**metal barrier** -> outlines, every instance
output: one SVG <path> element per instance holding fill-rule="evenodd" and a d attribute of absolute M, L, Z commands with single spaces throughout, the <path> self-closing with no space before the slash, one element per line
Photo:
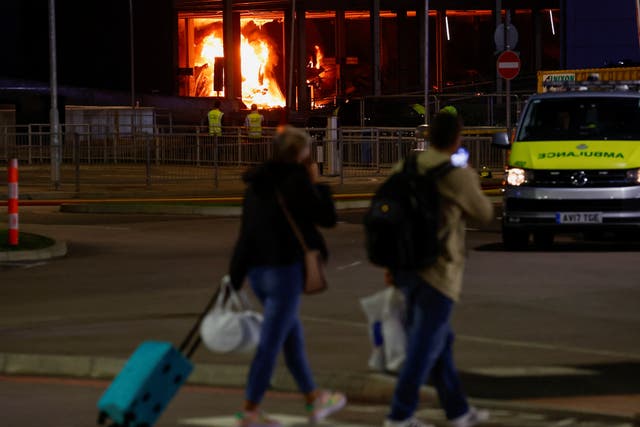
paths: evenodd
<path fill-rule="evenodd" d="M 222 181 L 240 183 L 240 177 L 247 167 L 258 164 L 272 157 L 273 153 L 272 139 L 276 132 L 275 128 L 264 128 L 262 138 L 252 139 L 248 137 L 244 128 L 224 128 L 221 136 L 212 136 L 202 127 L 173 127 L 173 133 L 159 127 L 155 133 L 125 134 L 110 132 L 104 127 L 93 125 L 67 125 L 61 127 L 61 170 L 63 183 L 74 184 L 77 191 L 84 185 L 148 185 L 155 183 L 175 183 L 187 180 L 209 183 L 217 188 Z M 393 166 L 416 148 L 415 128 L 341 128 L 336 130 L 322 129 L 308 129 L 313 141 L 312 156 L 319 163 L 325 175 L 339 177 L 341 183 L 352 178 L 383 176 L 389 174 Z M 9 158 L 18 158 L 23 166 L 23 185 L 45 185 L 50 182 L 50 163 L 51 155 L 49 125 L 30 125 L 26 126 L 0 127 L 0 170 Z M 491 137 L 485 135 L 490 131 L 484 128 L 476 136 L 464 136 L 464 144 L 470 152 L 470 161 L 475 167 L 502 170 L 505 163 L 505 152 L 491 146 Z"/>

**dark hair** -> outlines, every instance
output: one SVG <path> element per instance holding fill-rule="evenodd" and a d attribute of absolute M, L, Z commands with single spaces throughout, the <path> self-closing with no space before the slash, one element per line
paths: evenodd
<path fill-rule="evenodd" d="M 252 112 L 253 111 L 257 111 L 258 110 L 258 106 L 255 104 L 254 103 L 251 107 Z"/>
<path fill-rule="evenodd" d="M 460 118 L 447 112 L 439 112 L 434 117 L 430 125 L 429 133 L 430 139 L 430 145 L 438 149 L 445 149 L 450 147 L 455 144 L 462 130 L 463 125 Z"/>
<path fill-rule="evenodd" d="M 216 108 L 217 109 L 221 107 L 221 101 L 219 100 L 215 100 L 213 104 L 214 108 Z"/>
<path fill-rule="evenodd" d="M 274 148 L 273 153 L 274 151 L 273 159 L 280 162 L 291 163 L 295 163 L 298 161 L 300 154 L 306 147 L 310 146 L 311 141 L 308 133 L 303 130 L 290 126 L 286 126 L 276 134 L 273 140 Z"/>

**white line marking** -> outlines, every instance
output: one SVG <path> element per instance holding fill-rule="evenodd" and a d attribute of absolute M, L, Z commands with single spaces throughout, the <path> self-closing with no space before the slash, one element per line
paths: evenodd
<path fill-rule="evenodd" d="M 26 269 L 43 266 L 48 264 L 48 262 L 35 262 L 37 263 L 22 265 L 21 268 Z"/>
<path fill-rule="evenodd" d="M 230 416 L 222 417 L 195 418 L 179 420 L 178 424 L 183 426 L 204 427 L 235 427 L 237 424 L 237 418 Z M 282 423 L 283 426 L 290 427 L 298 427 L 309 426 L 309 422 L 308 418 L 300 416 L 295 416 L 283 414 L 269 414 L 272 418 Z M 363 425 L 342 423 L 329 420 L 324 421 L 319 423 L 320 426 L 347 427 L 367 427 Z"/>
<path fill-rule="evenodd" d="M 337 270 L 340 271 L 351 268 L 356 267 L 362 264 L 362 262 L 360 261 L 355 261 L 353 263 L 337 267 Z"/>
<path fill-rule="evenodd" d="M 467 372 L 487 376 L 501 378 L 530 377 L 570 376 L 589 376 L 600 375 L 597 371 L 559 366 L 522 366 L 520 367 L 492 367 L 474 368 L 465 371 Z"/>
<path fill-rule="evenodd" d="M 552 351 L 574 353 L 625 359 L 640 360 L 640 354 L 586 348 L 570 346 L 560 346 L 535 342 L 526 342 L 474 336 L 462 334 L 455 334 L 459 340 L 508 347 L 525 348 Z M 345 326 L 357 328 L 368 328 L 367 324 L 363 322 L 344 321 L 332 319 L 309 316 L 301 316 L 301 319 L 306 321 L 331 324 L 339 326 Z"/>
<path fill-rule="evenodd" d="M 519 63 L 517 62 L 500 62 L 499 64 L 499 68 L 502 69 L 515 69 L 519 68 Z"/>

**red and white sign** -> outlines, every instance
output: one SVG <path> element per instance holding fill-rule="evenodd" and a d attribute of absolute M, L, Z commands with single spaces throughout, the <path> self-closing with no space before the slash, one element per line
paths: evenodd
<path fill-rule="evenodd" d="M 499 74 L 503 79 L 510 80 L 514 79 L 519 73 L 521 68 L 521 62 L 519 56 L 513 51 L 508 50 L 501 53 L 497 61 L 497 69 Z"/>

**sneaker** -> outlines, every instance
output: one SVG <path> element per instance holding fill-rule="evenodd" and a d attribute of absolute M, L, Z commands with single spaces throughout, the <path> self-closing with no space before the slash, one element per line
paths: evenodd
<path fill-rule="evenodd" d="M 321 391 L 313 403 L 307 406 L 307 410 L 309 414 L 309 419 L 311 424 L 317 423 L 344 408 L 347 402 L 346 396 L 344 394 L 336 392 Z"/>
<path fill-rule="evenodd" d="M 479 424 L 489 421 L 490 417 L 490 412 L 487 410 L 478 409 L 472 406 L 467 413 L 457 418 L 450 421 L 451 427 L 473 427 Z"/>
<path fill-rule="evenodd" d="M 282 427 L 281 423 L 268 417 L 265 413 L 259 411 L 247 412 L 249 411 L 244 411 L 236 414 L 236 427 Z"/>
<path fill-rule="evenodd" d="M 396 421 L 388 419 L 385 420 L 383 427 L 435 427 L 434 425 L 423 422 L 414 417 L 413 417 L 403 421 Z"/>

